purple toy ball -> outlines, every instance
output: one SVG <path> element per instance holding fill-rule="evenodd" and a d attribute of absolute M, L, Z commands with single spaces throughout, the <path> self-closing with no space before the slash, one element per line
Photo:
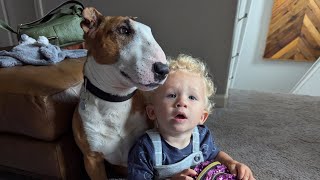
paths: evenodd
<path fill-rule="evenodd" d="M 234 175 L 230 174 L 230 172 L 227 167 L 219 162 L 215 161 L 214 162 L 210 161 L 206 161 L 197 165 L 194 169 L 197 173 L 199 175 L 195 177 L 196 179 L 197 180 L 236 180 L 236 178 Z"/>

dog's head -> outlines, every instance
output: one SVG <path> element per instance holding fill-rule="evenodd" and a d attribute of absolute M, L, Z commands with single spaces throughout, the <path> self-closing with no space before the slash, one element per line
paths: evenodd
<path fill-rule="evenodd" d="M 122 84 L 124 82 L 129 86 L 134 86 L 142 90 L 151 90 L 157 87 L 164 82 L 169 71 L 165 55 L 163 51 L 152 35 L 151 28 L 134 20 L 136 18 L 125 16 L 104 16 L 94 8 L 90 7 L 83 10 L 84 21 L 80 24 L 84 31 L 85 45 L 88 50 L 89 55 L 94 57 L 95 60 L 98 64 L 110 66 L 114 66 L 120 72 Z"/>

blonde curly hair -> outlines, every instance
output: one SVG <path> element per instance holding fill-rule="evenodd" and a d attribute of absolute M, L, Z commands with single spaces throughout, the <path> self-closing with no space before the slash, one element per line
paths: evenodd
<path fill-rule="evenodd" d="M 198 74 L 203 78 L 205 85 L 206 91 L 205 89 L 206 103 L 206 109 L 204 109 L 210 113 L 211 113 L 213 109 L 214 105 L 213 101 L 213 97 L 215 94 L 215 87 L 212 79 L 209 74 L 209 72 L 205 63 L 199 59 L 198 58 L 194 58 L 191 56 L 183 54 L 179 54 L 177 58 L 173 59 L 172 58 L 168 58 L 170 72 L 176 71 L 179 70 L 186 70 L 186 71 Z M 156 90 L 152 90 L 154 91 L 143 92 L 145 98 L 146 104 L 150 104 L 153 95 Z"/>

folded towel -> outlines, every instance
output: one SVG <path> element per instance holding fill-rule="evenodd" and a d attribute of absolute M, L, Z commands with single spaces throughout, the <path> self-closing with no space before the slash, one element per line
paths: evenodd
<path fill-rule="evenodd" d="M 22 34 L 20 44 L 16 46 L 10 51 L 0 51 L 0 67 L 9 67 L 25 65 L 49 65 L 57 63 L 67 58 L 76 58 L 85 57 L 87 54 L 87 50 L 83 49 L 71 50 L 61 49 L 58 46 L 50 44 L 47 38 L 43 36 L 39 36 L 38 40 L 36 40 L 24 34 Z"/>

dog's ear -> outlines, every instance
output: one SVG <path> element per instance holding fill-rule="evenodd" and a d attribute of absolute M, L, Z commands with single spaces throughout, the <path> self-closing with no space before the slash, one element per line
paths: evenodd
<path fill-rule="evenodd" d="M 132 16 L 129 16 L 130 19 L 135 20 L 139 17 Z"/>
<path fill-rule="evenodd" d="M 103 15 L 93 7 L 87 7 L 83 10 L 82 14 L 84 19 L 81 23 L 81 26 L 85 34 L 87 34 L 90 36 L 94 36 L 95 32 L 102 21 L 103 17 Z"/>

